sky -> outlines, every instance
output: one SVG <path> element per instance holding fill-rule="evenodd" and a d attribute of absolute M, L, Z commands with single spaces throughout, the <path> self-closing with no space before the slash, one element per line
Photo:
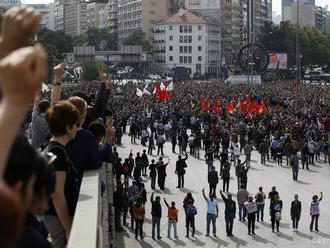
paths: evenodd
<path fill-rule="evenodd" d="M 273 0 L 273 11 L 275 11 L 278 15 L 281 14 L 281 0 Z M 46 3 L 53 2 L 53 0 L 22 0 L 23 3 L 35 3 L 33 4 L 42 3 Z M 330 8 L 330 1 L 328 0 L 316 0 L 316 4 L 317 6 L 321 6 L 323 7 L 327 5 L 328 4 Z"/>

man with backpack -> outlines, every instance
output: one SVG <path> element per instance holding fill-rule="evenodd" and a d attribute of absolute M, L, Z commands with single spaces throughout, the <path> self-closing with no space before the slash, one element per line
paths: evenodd
<path fill-rule="evenodd" d="M 257 220 L 259 223 L 259 215 L 262 223 L 263 221 L 264 213 L 264 209 L 266 196 L 264 192 L 262 187 L 259 187 L 259 191 L 256 195 L 255 197 L 257 206 Z"/>
<path fill-rule="evenodd" d="M 195 206 L 194 205 L 193 201 L 189 201 L 184 207 L 185 208 L 186 220 L 186 238 L 189 238 L 189 227 L 193 228 L 192 229 L 192 237 L 194 237 L 195 231 L 195 215 L 197 215 L 197 210 Z"/>

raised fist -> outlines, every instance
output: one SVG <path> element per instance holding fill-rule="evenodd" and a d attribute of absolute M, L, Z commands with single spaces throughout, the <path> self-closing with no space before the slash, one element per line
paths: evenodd
<path fill-rule="evenodd" d="M 5 57 L 11 52 L 29 44 L 30 39 L 34 36 L 38 29 L 41 19 L 41 15 L 30 8 L 22 6 L 18 6 L 10 9 L 4 14 L 3 19 L 1 31 L 0 43 L 1 47 L 0 55 L 0 59 Z"/>
<path fill-rule="evenodd" d="M 63 63 L 56 65 L 53 70 L 54 72 L 54 81 L 61 81 L 64 71 L 64 63 Z"/>
<path fill-rule="evenodd" d="M 41 45 L 38 44 L 33 47 L 22 48 L 11 53 L 6 57 L 0 61 L 0 85 L 4 100 L 6 100 L 15 106 L 27 105 L 31 103 L 36 94 L 41 87 L 42 81 L 46 79 L 47 75 L 47 56 L 44 49 Z"/>

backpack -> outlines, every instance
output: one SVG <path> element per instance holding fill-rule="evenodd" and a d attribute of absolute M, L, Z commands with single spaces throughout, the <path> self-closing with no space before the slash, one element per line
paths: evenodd
<path fill-rule="evenodd" d="M 65 196 L 69 198 L 68 200 L 75 201 L 75 203 L 77 202 L 79 195 L 79 178 L 77 169 L 73 166 L 73 164 L 69 160 L 67 171 L 65 184 L 65 188 L 64 190 Z M 46 147 L 41 151 L 44 153 L 51 153 L 55 149 L 59 149 L 63 151 L 67 154 L 65 149 L 61 146 L 55 143 L 50 143 L 50 141 Z M 74 212 L 74 209 L 69 209 L 69 212 Z M 70 204 L 68 204 L 68 208 L 70 208 Z"/>
<path fill-rule="evenodd" d="M 188 215 L 192 215 L 193 216 L 197 214 L 197 210 L 195 206 L 191 205 L 188 205 L 186 209 L 186 214 Z"/>

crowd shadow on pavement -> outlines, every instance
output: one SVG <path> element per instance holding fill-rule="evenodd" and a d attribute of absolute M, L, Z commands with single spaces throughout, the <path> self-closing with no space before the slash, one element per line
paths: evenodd
<path fill-rule="evenodd" d="M 285 234 L 281 232 L 276 232 L 277 236 L 284 239 L 289 240 L 287 241 L 292 241 L 293 239 L 293 237 Z"/>
<path fill-rule="evenodd" d="M 238 248 L 242 246 L 247 246 L 248 244 L 248 242 L 242 239 L 237 238 L 239 237 L 233 236 L 235 237 L 231 237 L 231 240 L 237 245 L 234 247 Z"/>
<path fill-rule="evenodd" d="M 262 236 L 254 235 L 253 234 L 252 238 L 254 241 L 265 244 L 270 244 L 275 245 L 277 244 L 273 242 L 261 237 Z"/>

